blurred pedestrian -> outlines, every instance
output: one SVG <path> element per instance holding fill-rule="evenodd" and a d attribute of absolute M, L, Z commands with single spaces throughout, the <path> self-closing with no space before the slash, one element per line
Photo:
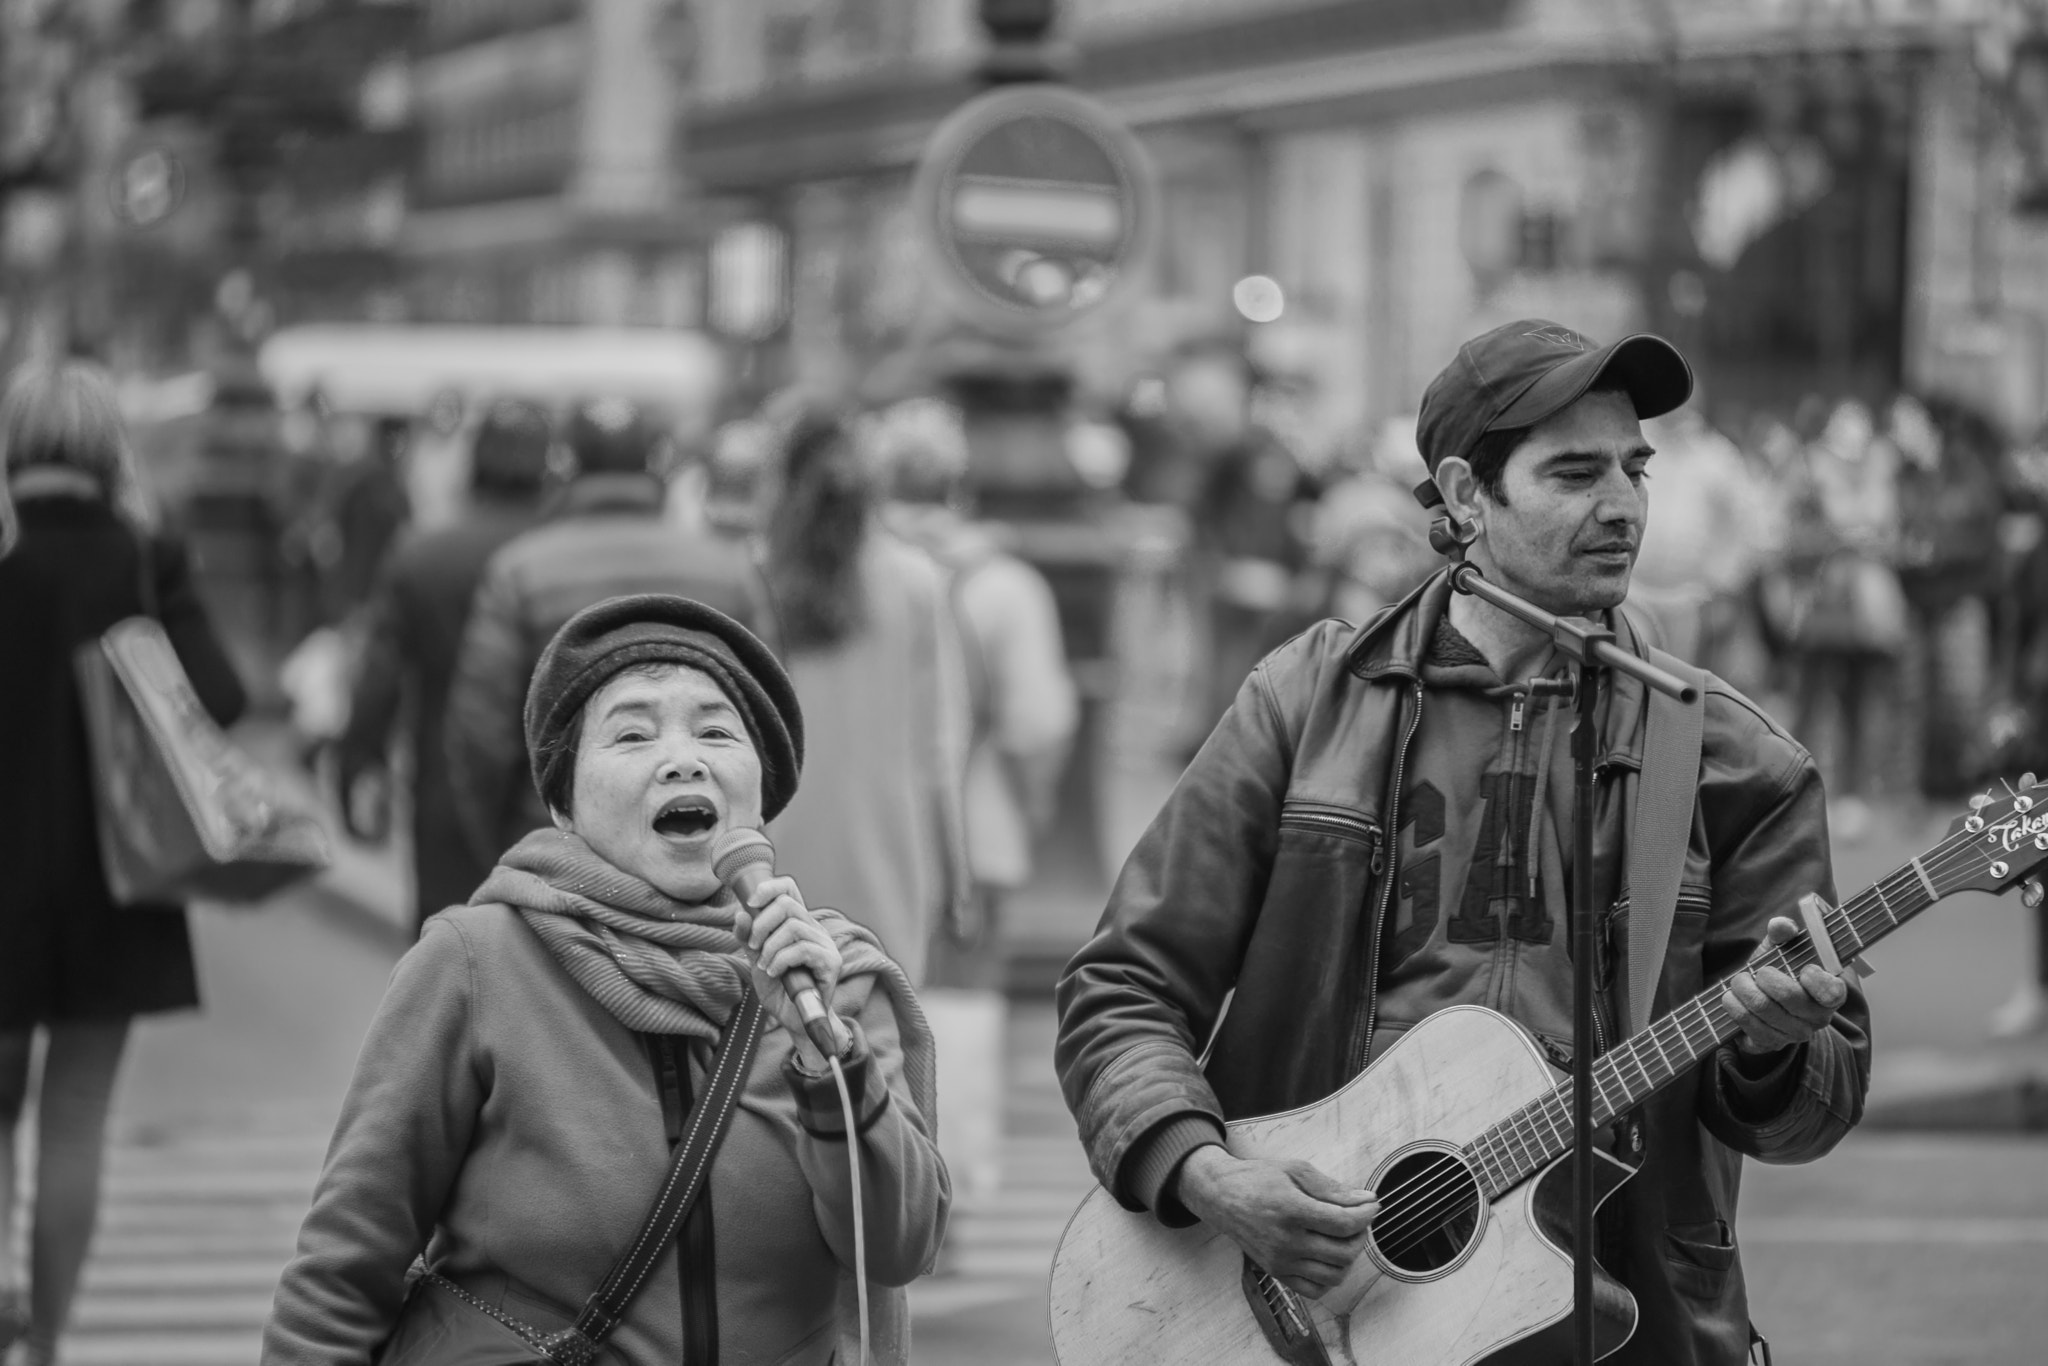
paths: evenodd
<path fill-rule="evenodd" d="M 1644 424 L 1644 434 L 1658 452 L 1650 473 L 1650 511 L 1657 533 L 1644 539 L 1631 585 L 1629 602 L 1656 620 L 1668 651 L 1713 672 L 1746 694 L 1754 695 L 1768 682 L 1765 649 L 1753 616 L 1754 582 L 1776 551 L 1783 533 L 1777 499 L 1737 446 L 1690 406 Z"/>
<path fill-rule="evenodd" d="M 1225 711 L 1258 660 L 1311 617 L 1299 595 L 1307 562 L 1305 530 L 1317 489 L 1294 455 L 1275 435 L 1252 420 L 1258 372 L 1239 347 L 1227 340 L 1199 340 L 1181 349 L 1167 383 L 1169 417 L 1199 475 L 1191 514 L 1198 592 L 1207 599 L 1209 699 L 1201 719 L 1199 740 Z"/>
<path fill-rule="evenodd" d="M 1886 436 L 1899 454 L 1900 507 L 1899 576 L 1912 616 L 1905 671 L 1906 716 L 1915 722 L 1918 788 L 1927 795 L 1953 796 L 1981 777 L 1988 757 L 1984 722 L 1991 686 L 1991 606 L 2002 576 L 1999 532 L 2005 499 L 1998 477 L 2005 446 L 1993 422 L 1958 400 L 1901 395 L 1890 405 Z"/>
<path fill-rule="evenodd" d="M 1810 539 L 1789 549 L 1785 560 L 1795 598 L 1791 632 L 1799 666 L 1796 736 L 1821 753 L 1830 772 L 1830 828 L 1852 842 L 1867 833 L 1872 817 L 1870 802 L 1885 784 L 1887 763 L 1897 750 L 1881 738 L 1900 723 L 1901 662 L 1911 634 L 1909 610 L 1894 567 L 1900 523 L 1896 449 L 1876 432 L 1868 407 L 1847 399 L 1835 407 L 1819 437 L 1806 448 L 1806 484 L 1799 497 L 1797 523 Z"/>
<path fill-rule="evenodd" d="M 545 643 L 575 612 L 611 596 L 647 592 L 675 593 L 705 602 L 764 635 L 773 635 L 766 588 L 744 545 L 729 537 L 687 534 L 665 518 L 665 491 L 673 448 L 647 414 L 625 399 L 605 398 L 579 404 L 566 422 L 564 442 L 573 473 L 547 522 L 511 539 L 488 561 L 465 627 L 446 709 L 446 759 L 456 812 L 475 858 L 487 860 L 550 818 L 524 778 L 520 717 L 529 677 Z"/>
<path fill-rule="evenodd" d="M 973 891 L 931 936 L 924 988 L 940 1041 L 942 1076 L 940 1137 L 962 1208 L 992 1199 L 999 1183 L 1006 1005 L 1002 929 L 1006 900 L 1031 881 L 1036 843 L 1048 830 L 1079 718 L 1077 691 L 1067 663 L 1057 603 L 1044 574 L 1005 549 L 993 529 L 968 517 L 968 441 L 959 410 L 936 399 L 913 399 L 878 414 L 866 431 L 890 497 L 886 524 L 932 556 L 945 571 L 947 596 L 962 647 L 969 727 L 963 806 L 966 858 Z"/>
<path fill-rule="evenodd" d="M 0 902 L 0 1349 L 21 1338 L 26 1366 L 54 1362 L 97 1217 L 108 1107 L 133 1016 L 196 1007 L 199 997 L 186 914 L 179 906 L 127 907 L 114 904 L 100 856 L 91 755 L 72 664 L 74 651 L 123 618 L 146 613 L 159 619 L 200 700 L 217 722 L 229 724 L 243 711 L 246 694 L 196 593 L 184 545 L 154 528 L 109 376 L 92 365 L 70 362 L 17 371 L 0 403 L 0 449 L 19 521 L 19 541 L 0 567 L 0 713 L 6 728 L 0 747 L 0 859 L 8 883 Z M 47 1038 L 35 1101 L 38 1129 L 26 1282 L 16 1258 L 17 1128 L 29 1096 L 30 1054 L 38 1030 Z"/>
<path fill-rule="evenodd" d="M 851 918 L 874 931 L 916 984 L 922 984 L 929 938 L 970 892 L 961 806 L 967 731 L 964 668 L 943 572 L 929 556 L 876 523 L 876 474 L 848 423 L 835 414 L 810 407 L 785 426 L 778 446 L 777 497 L 766 527 L 766 566 L 785 643 L 785 660 L 811 726 L 807 786 L 779 819 L 773 834 L 784 865 Z"/>
<path fill-rule="evenodd" d="M 756 417 L 737 419 L 721 426 L 714 435 L 706 475 L 703 514 L 710 527 L 732 534 L 751 537 L 761 531 L 774 457 L 775 433 L 769 421 Z"/>
<path fill-rule="evenodd" d="M 1428 517 L 1412 490 L 1428 474 L 1416 445 L 1414 417 L 1390 421 L 1375 440 L 1367 464 L 1327 489 L 1315 508 L 1310 539 L 1312 559 L 1329 577 L 1322 613 L 1360 624 L 1420 586 L 1442 563 L 1427 540 Z"/>
<path fill-rule="evenodd" d="M 488 1360 L 591 1360 L 520 1345 L 501 1324 L 509 1317 L 538 1340 L 564 1332 L 628 1247 L 683 1145 L 711 1111 L 713 1050 L 741 1044 L 755 1049 L 701 1194 L 651 1263 L 621 1282 L 625 1301 L 601 1358 L 625 1366 L 721 1361 L 818 1366 L 861 1360 L 845 1288 L 858 1256 L 876 1287 L 904 1287 L 930 1263 L 948 1212 L 948 1179 L 932 1143 L 933 1043 L 906 977 L 868 934 L 831 910 L 810 911 L 795 879 L 773 877 L 740 907 L 711 866 L 720 836 L 773 818 L 796 790 L 815 728 L 769 649 L 731 618 L 673 595 L 613 598 L 572 617 L 545 646 L 522 717 L 522 754 L 553 818 L 508 849 L 473 903 L 437 915 L 399 966 L 367 1036 L 294 1258 L 279 1284 L 261 1358 L 263 1366 L 450 1363 L 487 1333 L 504 1343 Z M 834 1078 L 778 980 L 790 968 L 807 968 L 831 1005 L 854 1116 L 865 1239 L 857 1242 L 848 1135 Z M 901 1366 L 908 1346 L 903 1296 L 875 1293 L 876 1361 Z M 766 1013 L 753 1033 L 735 1034 L 752 987 Z"/>
<path fill-rule="evenodd" d="M 966 433 L 957 410 L 935 399 L 902 402 L 880 415 L 868 434 L 890 495 L 886 526 L 930 555 L 943 568 L 953 618 L 959 629 L 968 701 L 969 743 L 964 807 L 967 857 L 976 893 L 965 920 L 937 938 L 965 958 L 996 935 L 1002 899 L 1030 882 L 1034 842 L 1048 826 L 1078 721 L 1078 698 L 1067 662 L 1056 600 L 1043 573 L 1005 549 L 996 529 L 968 516 Z M 999 963 L 957 961 L 952 968 L 976 979 L 944 985 L 1000 986 Z"/>
<path fill-rule="evenodd" d="M 1993 758 L 2004 778 L 2023 771 L 2048 772 L 2048 536 L 2042 533 L 2048 521 L 2048 424 L 2007 455 L 2004 481 L 2017 510 L 2001 530 L 2011 562 L 2001 615 L 1998 686 L 2006 700 L 1993 711 Z M 2048 1030 L 2048 902 L 2031 913 L 2032 949 L 2010 994 L 1992 1013 L 1986 1025 L 1994 1038 L 2018 1038 Z"/>
<path fill-rule="evenodd" d="M 368 424 L 367 445 L 333 470 L 333 483 L 326 493 L 326 515 L 332 523 L 335 546 L 325 585 L 327 620 L 342 622 L 369 598 L 377 574 L 395 540 L 410 517 L 410 500 L 406 489 L 403 466 L 411 443 L 409 419 L 396 415 L 378 415 Z"/>
<path fill-rule="evenodd" d="M 500 547 L 532 526 L 539 515 L 552 444 L 551 417 L 538 403 L 505 400 L 488 409 L 472 440 L 469 505 L 455 523 L 401 542 L 383 568 L 369 604 L 363 652 L 339 754 L 339 781 L 344 818 L 359 839 L 382 839 L 377 823 L 389 820 L 391 754 L 394 734 L 402 729 L 411 780 L 410 804 L 416 926 L 438 909 L 463 903 L 493 865 L 472 853 L 456 817 L 445 755 L 444 715 L 473 598 L 487 563 Z"/>

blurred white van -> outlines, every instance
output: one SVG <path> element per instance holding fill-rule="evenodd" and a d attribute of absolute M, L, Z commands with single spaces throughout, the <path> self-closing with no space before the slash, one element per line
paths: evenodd
<path fill-rule="evenodd" d="M 600 397 L 624 397 L 659 415 L 677 440 L 694 443 L 708 437 L 725 383 L 725 359 L 717 343 L 700 333 L 665 329 L 324 323 L 281 328 L 262 343 L 257 358 L 260 373 L 288 415 L 317 402 L 329 412 L 408 416 L 417 422 L 408 478 L 416 524 L 433 525 L 453 514 L 467 482 L 467 431 L 494 399 L 525 398 L 559 410 L 574 401 Z"/>

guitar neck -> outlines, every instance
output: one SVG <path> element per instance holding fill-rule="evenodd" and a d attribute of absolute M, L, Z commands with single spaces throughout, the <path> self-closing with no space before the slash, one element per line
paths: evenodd
<path fill-rule="evenodd" d="M 1723 1003 L 1724 986 L 1717 983 L 1595 1061 L 1592 1071 L 1594 1126 L 1603 1126 L 1678 1079 L 1736 1033 L 1738 1027 Z M 1997 858 L 1997 848 L 1980 848 L 1980 835 L 1963 830 L 1895 870 L 1822 918 L 1842 962 L 1849 960 L 1961 886 Z M 1513 1113 L 1468 1145 L 1465 1153 L 1494 1195 L 1506 1192 L 1569 1151 L 1572 1144 L 1572 1081 L 1567 1081 Z M 1821 959 L 1809 934 L 1804 933 L 1758 956 L 1753 964 L 1775 966 L 1793 974 Z"/>

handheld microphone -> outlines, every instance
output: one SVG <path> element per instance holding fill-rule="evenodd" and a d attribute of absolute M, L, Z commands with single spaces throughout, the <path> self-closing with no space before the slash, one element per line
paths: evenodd
<path fill-rule="evenodd" d="M 774 876 L 774 847 L 760 830 L 737 828 L 725 831 L 714 844 L 711 852 L 713 874 L 746 906 L 763 882 Z M 780 975 L 783 988 L 797 1008 L 809 1038 L 826 1059 L 836 1058 L 844 1048 L 812 974 L 802 967 L 794 967 Z"/>

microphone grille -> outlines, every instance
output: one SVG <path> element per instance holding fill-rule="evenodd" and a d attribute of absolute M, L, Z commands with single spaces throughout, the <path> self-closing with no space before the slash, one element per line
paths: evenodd
<path fill-rule="evenodd" d="M 734 828 L 726 831 L 715 841 L 711 851 L 712 872 L 723 883 L 728 883 L 743 868 L 756 863 L 774 866 L 774 851 L 771 841 L 758 829 Z"/>

